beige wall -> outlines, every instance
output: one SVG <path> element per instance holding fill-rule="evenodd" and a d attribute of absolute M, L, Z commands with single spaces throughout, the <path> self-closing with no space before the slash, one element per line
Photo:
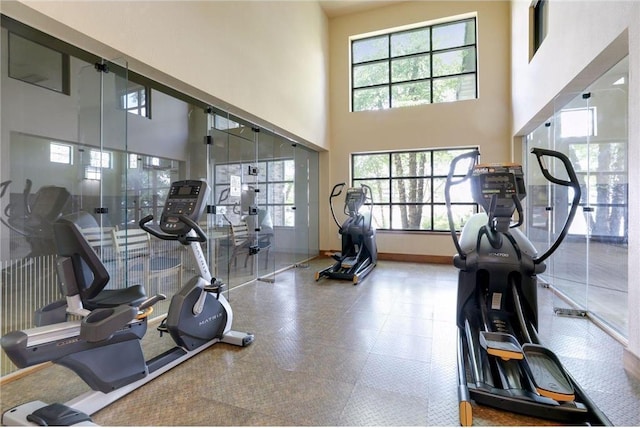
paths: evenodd
<path fill-rule="evenodd" d="M 511 118 L 510 114 L 509 35 L 509 1 L 494 1 L 452 2 L 448 1 L 406 2 L 361 13 L 330 19 L 330 152 L 326 155 L 329 167 L 320 182 L 321 199 L 321 231 L 336 230 L 325 202 L 334 183 L 350 181 L 350 153 L 368 151 L 480 145 L 483 161 L 492 162 L 509 160 Z M 349 112 L 349 36 L 415 23 L 439 19 L 477 11 L 478 29 L 479 99 L 457 102 L 366 112 Z M 387 253 L 441 255 L 450 256 L 455 253 L 450 234 L 401 234 L 378 232 L 377 237 L 378 251 Z M 337 232 L 321 234 L 320 249 L 340 249 Z"/>
<path fill-rule="evenodd" d="M 638 276 L 636 271 L 640 254 L 640 224 L 637 219 L 640 202 L 640 169 L 635 166 L 640 164 L 640 73 L 640 1 L 549 1 L 548 34 L 534 57 L 529 59 L 529 0 L 513 0 L 511 13 L 512 27 L 512 59 L 511 68 L 512 78 L 513 136 L 525 135 L 553 114 L 553 99 L 566 93 L 581 91 L 627 54 L 629 58 L 629 118 L 628 122 L 629 140 L 629 203 L 631 220 L 629 224 L 629 293 L 628 302 L 629 314 L 628 349 L 625 366 L 640 376 L 640 310 L 640 282 L 632 280 Z"/>
<path fill-rule="evenodd" d="M 132 69 L 205 101 L 231 110 L 266 127 L 274 129 L 316 148 L 328 148 L 326 125 L 328 118 L 328 25 L 326 16 L 316 2 L 302 1 L 286 2 L 220 1 L 1 1 L 2 13 L 108 59 L 124 55 Z"/>

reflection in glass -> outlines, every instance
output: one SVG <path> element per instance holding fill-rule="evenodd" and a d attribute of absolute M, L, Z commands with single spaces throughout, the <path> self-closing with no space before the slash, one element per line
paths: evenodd
<path fill-rule="evenodd" d="M 628 211 L 627 110 L 628 98 L 626 85 L 617 82 L 626 82 L 628 73 L 628 59 L 624 59 L 605 74 L 584 92 L 575 94 L 569 102 L 556 106 L 554 117 L 527 136 L 527 147 L 550 147 L 567 154 L 572 162 L 582 190 L 581 206 L 570 228 L 570 234 L 561 247 L 549 260 L 543 277 L 575 305 L 602 321 L 623 336 L 627 335 L 628 297 Z M 571 192 L 548 184 L 538 171 L 536 160 L 530 154 L 526 161 L 535 167 L 528 167 L 527 232 L 539 251 L 544 251 L 556 238 L 556 232 L 564 223 L 572 196 Z M 564 169 L 554 163 L 549 166 L 558 176 Z M 557 305 L 566 306 L 567 302 L 561 301 Z"/>

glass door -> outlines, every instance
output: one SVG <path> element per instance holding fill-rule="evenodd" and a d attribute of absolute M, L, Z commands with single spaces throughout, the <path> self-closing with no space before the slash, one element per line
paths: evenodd
<path fill-rule="evenodd" d="M 295 178 L 295 213 L 294 217 L 295 225 L 295 236 L 293 249 L 295 265 L 299 267 L 308 267 L 309 253 L 309 177 L 310 170 L 309 163 L 309 152 L 303 147 L 299 145 L 295 145 Z"/>
<path fill-rule="evenodd" d="M 535 148 L 553 149 L 553 124 L 550 120 L 529 134 L 526 139 L 526 149 L 524 153 L 526 169 L 527 197 L 526 223 L 527 236 L 537 250 L 539 254 L 549 248 L 552 243 L 551 238 L 551 224 L 553 220 L 552 187 L 544 177 L 535 157 L 530 151 Z M 553 256 L 546 261 L 546 273 L 553 272 Z"/>
<path fill-rule="evenodd" d="M 306 152 L 308 169 L 307 195 L 308 201 L 308 243 L 307 257 L 312 258 L 319 255 L 319 166 L 319 153 L 314 151 L 303 148 Z"/>
<path fill-rule="evenodd" d="M 276 260 L 276 269 L 283 269 L 295 265 L 296 261 L 294 249 L 295 241 L 295 216 L 296 212 L 295 197 L 295 143 L 284 137 L 278 136 L 276 140 L 274 158 L 270 166 L 270 182 L 269 202 L 272 211 L 275 230 L 275 247 L 277 255 Z"/>
<path fill-rule="evenodd" d="M 583 92 L 560 97 L 556 101 L 554 117 L 527 136 L 527 148 L 549 146 L 569 156 L 581 185 L 580 207 L 562 247 L 547 262 L 547 271 L 541 276 L 555 287 L 562 296 L 553 298 L 557 313 L 573 315 L 591 315 L 622 336 L 627 336 L 628 302 L 628 167 L 627 92 L 628 66 L 625 59 L 614 67 Z M 542 178 L 533 155 L 527 155 L 528 207 L 528 236 L 539 250 L 546 248 L 554 241 L 564 224 L 572 195 L 566 188 L 550 185 Z M 548 167 L 558 176 L 565 168 L 552 164 Z"/>
<path fill-rule="evenodd" d="M 112 240 L 112 230 L 126 227 L 129 220 L 127 208 L 128 200 L 123 195 L 127 182 L 128 160 L 126 155 L 127 145 L 127 107 L 128 71 L 126 61 L 119 59 L 110 61 L 102 60 L 93 64 L 88 64 L 81 68 L 78 77 L 78 144 L 74 147 L 76 179 L 73 183 L 74 205 L 73 212 L 84 235 L 88 237 L 92 246 L 101 257 L 111 276 L 108 288 L 122 288 L 133 283 L 144 283 L 145 278 L 131 273 L 127 266 L 127 257 L 122 258 L 123 263 L 118 263 Z"/>
<path fill-rule="evenodd" d="M 588 149 L 582 149 L 580 164 L 580 169 L 576 174 L 585 176 L 585 192 L 587 193 L 584 220 L 588 243 L 589 261 L 586 274 L 588 282 L 586 301 L 588 311 L 625 336 L 627 332 L 628 308 L 628 170 L 627 154 L 628 142 L 627 120 L 628 96 L 624 86 L 620 84 L 607 88 L 594 88 L 589 93 L 589 105 L 593 112 L 594 129 L 588 143 Z"/>
<path fill-rule="evenodd" d="M 588 193 L 584 192 L 588 185 L 588 175 L 578 173 L 584 169 L 588 170 L 588 157 L 583 156 L 583 152 L 588 151 L 591 134 L 591 110 L 589 106 L 589 98 L 579 93 L 556 99 L 552 121 L 553 125 L 553 149 L 566 154 L 572 162 L 581 184 L 582 195 L 579 208 L 561 250 L 554 254 L 554 261 L 547 273 L 553 277 L 553 284 L 564 293 L 566 297 L 572 301 L 575 308 L 586 308 L 588 276 L 587 271 L 589 260 L 589 250 L 588 229 L 585 225 L 586 212 L 589 208 Z M 550 229 L 551 242 L 556 240 L 568 215 L 572 196 L 569 188 L 549 184 L 552 207 Z M 554 161 L 551 166 L 557 177 L 561 177 L 562 167 Z M 563 311 L 562 306 L 567 307 L 563 302 L 557 302 L 557 311 Z"/>
<path fill-rule="evenodd" d="M 250 212 L 247 218 L 251 239 L 250 240 L 250 261 L 253 265 L 253 269 L 257 274 L 258 280 L 266 282 L 275 282 L 276 261 L 277 255 L 275 249 L 275 230 L 273 210 L 269 195 L 273 196 L 273 190 L 271 189 L 278 174 L 277 161 L 275 157 L 278 137 L 272 132 L 262 128 L 256 133 L 257 141 L 257 191 L 255 199 L 255 209 Z"/>
<path fill-rule="evenodd" d="M 254 268 L 253 249 L 256 240 L 254 219 L 258 212 L 258 196 L 259 192 L 258 181 L 257 149 L 259 129 L 223 112 L 212 112 L 211 138 L 213 146 L 210 150 L 210 175 L 213 179 L 213 188 L 216 207 L 216 274 L 226 279 L 230 288 L 258 278 L 258 270 Z"/>

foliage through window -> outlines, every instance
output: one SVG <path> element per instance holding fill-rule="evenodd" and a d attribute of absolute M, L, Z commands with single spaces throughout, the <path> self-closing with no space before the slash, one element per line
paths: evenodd
<path fill-rule="evenodd" d="M 153 215 L 155 223 L 159 219 L 172 182 L 180 178 L 180 162 L 176 160 L 142 155 L 134 153 L 123 153 L 122 162 L 127 162 L 127 167 L 122 183 L 127 186 L 120 189 L 126 197 L 122 204 L 122 215 L 128 224 L 138 224 L 139 220 L 148 215 Z"/>
<path fill-rule="evenodd" d="M 352 154 L 352 186 L 357 187 L 364 184 L 372 188 L 374 226 L 378 229 L 387 230 L 422 231 L 449 231 L 444 192 L 446 178 L 453 158 L 472 149 L 441 149 L 391 152 L 362 153 Z M 453 187 L 451 194 L 452 210 L 457 228 L 461 229 L 468 218 L 479 210 L 473 200 L 469 180 L 464 183 Z M 456 177 L 462 177 L 467 173 L 466 166 L 460 163 L 454 173 Z"/>
<path fill-rule="evenodd" d="M 456 101 L 477 98 L 477 55 L 476 18 L 469 18 L 456 21 L 437 24 L 365 38 L 353 38 L 351 42 L 351 71 L 352 111 L 374 110 L 433 103 Z"/>

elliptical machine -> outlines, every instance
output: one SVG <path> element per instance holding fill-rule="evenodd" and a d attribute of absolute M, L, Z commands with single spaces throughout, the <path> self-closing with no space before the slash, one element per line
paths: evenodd
<path fill-rule="evenodd" d="M 377 263 L 377 248 L 375 238 L 375 229 L 372 225 L 372 213 L 373 209 L 371 188 L 364 184 L 359 187 L 348 188 L 345 195 L 344 212 L 348 217 L 341 226 L 336 217 L 333 204 L 333 200 L 340 195 L 346 183 L 338 183 L 333 188 L 329 200 L 331 212 L 342 239 L 342 251 L 331 256 L 337 261 L 323 270 L 316 272 L 315 278 L 316 282 L 323 277 L 347 280 L 353 281 L 353 285 L 357 285 L 358 281 L 371 272 Z M 369 207 L 368 211 L 360 212 L 360 210 L 365 204 Z"/>
<path fill-rule="evenodd" d="M 205 181 L 185 180 L 172 183 L 159 224 L 159 231 L 147 225 L 154 217 L 148 216 L 140 221 L 140 227 L 159 239 L 176 240 L 189 247 L 200 272 L 184 285 L 172 298 L 164 326 L 175 342 L 176 346 L 145 362 L 140 341 L 146 332 L 148 316 L 157 302 L 166 298 L 160 294 L 147 299 L 140 284 L 125 288 L 104 290 L 110 279 L 105 267 L 71 219 L 61 219 L 55 225 L 55 238 L 58 255 L 58 273 L 67 298 L 67 311 L 83 317 L 80 321 L 66 321 L 22 331 L 13 331 L 0 339 L 1 346 L 13 363 L 22 368 L 49 361 L 69 368 L 81 377 L 93 390 L 64 404 L 46 404 L 40 401 L 30 402 L 11 409 L 2 415 L 3 425 L 70 425 L 91 423 L 90 415 L 94 413 L 214 344 L 220 342 L 241 346 L 249 345 L 255 337 L 251 334 L 232 331 L 233 314 L 229 303 L 221 292 L 224 284 L 212 277 L 200 244 L 208 239 L 197 222 L 204 210 L 208 187 Z"/>
<path fill-rule="evenodd" d="M 545 178 L 554 184 L 571 188 L 573 192 L 571 209 L 560 234 L 548 250 L 539 257 L 532 244 L 518 228 L 523 222 L 523 211 L 521 203 L 526 194 L 522 166 L 514 164 L 478 165 L 479 151 L 474 151 L 460 155 L 452 161 L 445 188 L 445 196 L 451 233 L 458 253 L 452 261 L 459 270 L 457 301 L 457 317 L 458 335 L 457 342 L 459 416 L 461 426 L 472 425 L 472 400 L 480 404 L 531 416 L 572 424 L 611 425 L 610 421 L 593 403 L 561 363 L 554 353 L 541 344 L 538 335 L 537 275 L 545 271 L 544 261 L 557 249 L 566 236 L 579 204 L 581 193 L 579 183 L 570 161 L 564 154 L 550 150 L 536 148 L 532 150 Z M 470 179 L 474 200 L 486 211 L 471 217 L 464 226 L 459 240 L 456 234 L 451 207 L 450 188 Z M 550 173 L 544 161 L 545 157 L 558 159 L 564 167 L 569 180 L 557 178 Z M 457 164 L 464 159 L 470 160 L 470 167 L 465 177 L 454 181 L 453 177 Z M 511 219 L 517 211 L 517 222 Z"/>
<path fill-rule="evenodd" d="M 66 188 L 57 186 L 42 186 L 35 194 L 31 196 L 32 183 L 31 179 L 26 179 L 24 189 L 22 193 L 22 202 L 19 207 L 9 201 L 3 210 L 4 216 L 0 217 L 0 222 L 11 230 L 24 237 L 32 250 L 24 258 L 55 254 L 53 239 L 53 223 L 60 218 L 65 207 L 71 199 L 71 195 Z M 12 181 L 0 182 L 0 200 L 6 195 L 11 200 L 8 191 Z"/>

